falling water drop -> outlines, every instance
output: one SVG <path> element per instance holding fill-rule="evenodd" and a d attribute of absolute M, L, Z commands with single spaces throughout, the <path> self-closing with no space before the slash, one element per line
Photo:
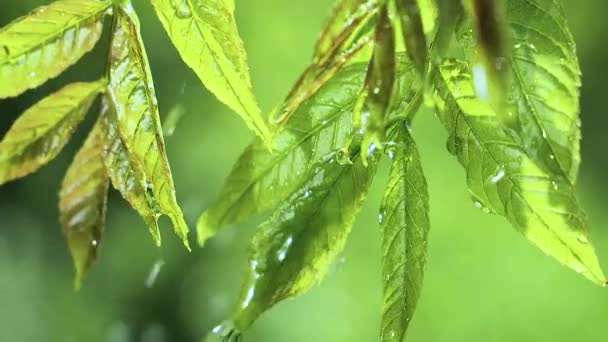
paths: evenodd
<path fill-rule="evenodd" d="M 152 266 L 146 278 L 145 283 L 146 288 L 152 288 L 156 282 L 156 280 L 157 280 L 161 270 L 165 263 L 164 260 L 157 260 Z"/>

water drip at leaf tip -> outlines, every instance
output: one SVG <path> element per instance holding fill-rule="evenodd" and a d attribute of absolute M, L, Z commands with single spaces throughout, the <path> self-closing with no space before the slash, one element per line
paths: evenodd
<path fill-rule="evenodd" d="M 213 328 L 206 337 L 203 342 L 237 342 L 242 341 L 242 333 L 237 329 L 235 323 L 232 321 L 228 320 L 223 322 L 219 325 Z"/>

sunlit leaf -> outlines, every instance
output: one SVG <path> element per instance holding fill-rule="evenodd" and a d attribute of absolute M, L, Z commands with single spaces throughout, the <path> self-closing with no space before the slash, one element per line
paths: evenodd
<path fill-rule="evenodd" d="M 55 93 L 43 99 L 24 112 L 16 121 L 0 143 L 0 184 L 25 176 L 37 170 L 56 157 L 68 141 L 75 129 L 85 116 L 94 100 L 103 88 L 104 81 L 86 83 L 76 83 L 68 85 Z"/>
<path fill-rule="evenodd" d="M 260 110 L 252 91 L 251 84 L 244 46 L 238 33 L 234 15 L 234 2 L 225 0 L 152 0 L 156 12 L 169 36 L 186 64 L 192 68 L 207 88 L 242 117 L 250 128 L 267 144 L 271 144 L 271 138 L 270 133 L 260 114 Z"/>
<path fill-rule="evenodd" d="M 381 8 L 376 28 L 374 51 L 368 66 L 364 92 L 355 111 L 355 127 L 365 135 L 361 144 L 361 157 L 365 166 L 367 162 L 368 154 L 376 148 L 381 148 L 384 138 L 384 133 L 385 118 L 390 108 L 390 102 L 396 77 L 395 70 L 396 57 L 395 53 L 395 34 L 389 17 L 387 4 Z"/>
<path fill-rule="evenodd" d="M 60 219 L 70 250 L 76 270 L 75 287 L 80 288 L 84 275 L 96 260 L 104 230 L 109 179 L 104 163 L 105 133 L 100 119 L 90 133 L 87 139 L 75 157 L 64 178 L 60 194 Z"/>
<path fill-rule="evenodd" d="M 254 215 L 276 207 L 307 177 L 307 172 L 324 156 L 333 151 L 341 150 L 341 163 L 350 163 L 349 156 L 343 149 L 348 143 L 354 130 L 352 123 L 353 117 L 353 108 L 365 77 L 366 65 L 360 63 L 341 70 L 310 99 L 301 105 L 276 136 L 277 150 L 272 153 L 267 151 L 259 140 L 254 141 L 243 153 L 228 177 L 218 199 L 199 219 L 197 229 L 199 243 L 203 243 L 225 225 L 243 221 Z M 394 104 L 395 111 L 403 110 L 402 102 L 409 102 L 418 85 L 413 81 L 414 69 L 403 61 L 398 68 L 399 77 L 396 96 L 401 102 Z"/>
<path fill-rule="evenodd" d="M 0 98 L 12 97 L 20 94 L 29 89 L 38 87 L 49 79 L 57 76 L 80 59 L 83 55 L 91 50 L 99 39 L 102 31 L 104 15 L 111 5 L 111 1 L 89 0 L 60 0 L 40 8 L 0 29 Z"/>
<path fill-rule="evenodd" d="M 148 201 L 156 216 L 165 215 L 171 219 L 175 230 L 187 247 L 188 228 L 176 199 L 173 181 L 166 153 L 159 116 L 159 111 L 152 78 L 147 57 L 141 37 L 139 21 L 129 2 L 116 9 L 117 21 L 113 35 L 111 59 L 109 94 L 116 113 L 117 126 L 132 167 L 138 163 L 143 175 L 135 174 L 140 186 L 146 190 Z M 147 216 L 142 215 L 150 226 L 151 223 Z"/>
<path fill-rule="evenodd" d="M 512 55 L 508 63 L 512 66 L 512 87 L 507 100 L 510 126 L 520 133 L 527 151 L 537 162 L 545 164 L 553 174 L 560 174 L 575 184 L 580 162 L 579 147 L 580 136 L 579 103 L 580 72 L 573 39 L 562 6 L 555 0 L 511 0 L 505 2 L 505 17 L 512 44 Z M 459 37 L 464 46 L 471 47 L 473 38 L 470 34 L 472 25 L 469 21 L 462 26 Z"/>
<path fill-rule="evenodd" d="M 395 2 L 401 25 L 402 31 L 402 35 L 404 39 L 407 52 L 410 58 L 416 66 L 421 74 L 425 73 L 427 57 L 427 46 L 424 26 L 423 25 L 422 15 L 423 13 L 419 6 L 418 0 L 396 0 Z"/>
<path fill-rule="evenodd" d="M 381 341 L 401 342 L 414 312 L 421 290 L 427 251 L 427 238 L 430 226 L 428 214 L 429 208 L 427 186 L 416 145 L 407 128 L 401 126 L 395 144 L 388 153 L 393 160 L 379 215 L 379 219 L 382 235 L 382 260 L 383 306 L 381 330 Z"/>
<path fill-rule="evenodd" d="M 340 0 L 336 4 L 334 11 L 325 25 L 315 48 L 312 62 L 303 73 L 292 88 L 276 117 L 271 118 L 272 122 L 280 126 L 285 123 L 300 105 L 311 97 L 330 79 L 341 69 L 350 64 L 369 60 L 373 41 L 373 36 L 379 4 L 376 0 L 363 1 Z"/>
<path fill-rule="evenodd" d="M 528 155 L 528 148 L 523 140 L 513 131 L 506 128 L 488 104 L 475 97 L 470 71 L 465 63 L 449 62 L 442 67 L 443 82 L 439 79 L 438 111 L 440 118 L 449 133 L 448 148 L 455 155 L 466 170 L 468 186 L 476 205 L 485 211 L 505 216 L 514 227 L 546 253 L 600 285 L 606 282 L 589 238 L 587 220 L 575 197 L 574 188 L 561 172 L 556 172 Z"/>
<path fill-rule="evenodd" d="M 147 177 L 139 160 L 130 158 L 125 138 L 120 133 L 117 124 L 116 112 L 106 94 L 102 99 L 101 120 L 103 120 L 103 127 L 105 136 L 104 161 L 107 171 L 112 183 L 113 187 L 119 191 L 122 196 L 138 213 L 146 223 L 156 244 L 160 246 L 161 240 L 160 232 L 157 221 L 156 210 L 154 207 L 154 196 L 146 186 L 148 184 Z"/>
<path fill-rule="evenodd" d="M 314 168 L 308 170 L 306 178 L 268 220 L 259 227 L 251 243 L 249 255 L 249 265 L 238 307 L 234 317 L 237 327 L 242 330 L 248 327 L 259 315 L 284 299 L 304 293 L 321 280 L 336 256 L 343 248 L 353 223 L 366 195 L 375 171 L 375 166 L 364 167 L 358 157 L 353 164 L 339 165 L 336 153 L 331 153 L 317 163 Z"/>

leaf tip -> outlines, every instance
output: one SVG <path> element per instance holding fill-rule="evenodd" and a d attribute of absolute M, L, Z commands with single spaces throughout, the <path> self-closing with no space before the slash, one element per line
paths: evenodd
<path fill-rule="evenodd" d="M 204 212 L 199 218 L 197 222 L 196 232 L 197 234 L 197 242 L 200 247 L 203 247 L 208 239 L 209 239 L 216 234 L 216 229 L 211 228 L 215 225 L 210 223 L 210 218 L 208 212 Z"/>

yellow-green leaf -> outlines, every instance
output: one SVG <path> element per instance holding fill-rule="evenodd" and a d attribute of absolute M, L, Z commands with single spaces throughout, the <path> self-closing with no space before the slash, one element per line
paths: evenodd
<path fill-rule="evenodd" d="M 575 197 L 575 189 L 562 172 L 557 172 L 532 157 L 525 142 L 516 132 L 507 128 L 487 104 L 475 96 L 470 69 L 466 63 L 449 61 L 441 67 L 441 75 L 437 78 L 439 85 L 437 100 L 439 117 L 449 133 L 448 148 L 455 155 L 466 170 L 469 190 L 477 206 L 487 212 L 492 212 L 506 217 L 513 226 L 546 253 L 598 284 L 606 284 L 606 279 L 601 269 L 589 236 L 587 220 Z"/>
<path fill-rule="evenodd" d="M 354 131 L 353 124 L 353 108 L 359 94 L 365 76 L 366 64 L 360 63 L 343 68 L 313 96 L 299 107 L 276 135 L 277 149 L 271 154 L 258 139 L 247 147 L 235 165 L 215 203 L 200 216 L 197 227 L 198 241 L 202 244 L 227 224 L 240 222 L 279 205 L 307 176 L 307 172 L 322 157 L 333 151 L 341 150 L 340 163 L 350 163 L 349 157 L 344 148 L 349 142 Z M 409 63 L 400 63 L 397 68 L 399 77 L 396 87 L 396 97 L 407 104 L 411 99 L 411 95 L 420 84 L 413 81 L 415 72 Z M 394 113 L 403 110 L 401 103 L 395 103 Z"/>
<path fill-rule="evenodd" d="M 381 342 L 398 342 L 402 341 L 414 312 L 421 290 L 427 251 L 427 240 L 430 224 L 428 215 L 429 209 L 427 186 L 416 145 L 406 126 L 402 124 L 398 128 L 396 143 L 388 152 L 389 157 L 393 159 L 391 168 L 378 219 L 379 219 L 382 237 L 382 263 L 383 305 L 381 329 Z"/>
<path fill-rule="evenodd" d="M 174 185 L 166 153 L 160 121 L 158 106 L 148 60 L 141 37 L 139 20 L 128 1 L 115 9 L 116 21 L 113 34 L 110 73 L 110 82 L 108 90 L 116 115 L 117 127 L 132 166 L 139 165 L 142 174 L 135 173 L 138 182 L 148 195 L 148 201 L 156 216 L 166 215 L 171 219 L 174 229 L 187 247 L 188 228 L 176 199 Z M 152 227 L 150 220 L 144 215 L 145 220 Z"/>
<path fill-rule="evenodd" d="M 75 283 L 75 288 L 80 288 L 84 275 L 96 260 L 104 231 L 109 178 L 105 167 L 103 154 L 105 145 L 105 138 L 103 130 L 103 122 L 99 119 L 81 149 L 77 153 L 64 178 L 60 194 L 60 221 L 63 228 L 63 232 L 66 237 L 76 270 Z"/>
<path fill-rule="evenodd" d="M 105 83 L 104 81 L 85 83 L 75 83 L 67 86 L 43 99 L 24 112 L 16 121 L 0 143 L 0 184 L 25 176 L 36 171 L 57 156 L 69 139 L 77 126 L 85 116 L 94 100 L 102 89 Z"/>
<path fill-rule="evenodd" d="M 130 159 L 126 146 L 127 144 L 119 133 L 115 111 L 110 100 L 104 94 L 102 101 L 101 119 L 103 120 L 103 126 L 105 137 L 104 162 L 113 187 L 119 191 L 122 196 L 138 213 L 146 223 L 154 240 L 157 245 L 161 245 L 161 238 L 157 220 L 157 214 L 153 206 L 153 202 L 154 195 L 149 193 L 145 186 L 147 179 L 140 161 L 136 159 Z"/>
<path fill-rule="evenodd" d="M 80 59 L 85 54 L 93 48 L 99 39 L 102 31 L 104 15 L 111 6 L 111 1 L 89 0 L 59 0 L 35 10 L 26 16 L 19 18 L 0 30 L 0 98 L 12 97 L 20 94 L 29 89 L 38 87 L 49 79 L 57 76 Z"/>
<path fill-rule="evenodd" d="M 563 7 L 557 0 L 510 0 L 504 2 L 505 11 L 504 16 L 512 45 L 509 63 L 512 69 L 512 86 L 507 95 L 509 126 L 518 132 L 527 147 L 527 151 L 537 162 L 545 164 L 554 173 L 562 175 L 575 185 L 580 163 L 580 105 L 579 101 L 581 80 L 580 71 L 574 42 Z M 469 20 L 459 30 L 459 41 L 468 49 L 469 63 L 473 64 L 471 52 L 474 38 L 470 35 L 472 24 Z"/>
<path fill-rule="evenodd" d="M 270 132 L 264 121 L 252 90 L 244 45 L 238 33 L 237 27 L 233 13 L 234 9 L 234 1 L 222 0 L 152 0 L 156 12 L 164 27 L 185 63 L 195 72 L 207 88 L 217 96 L 219 100 L 225 103 L 242 117 L 246 123 L 267 145 L 271 145 L 271 137 Z"/>

